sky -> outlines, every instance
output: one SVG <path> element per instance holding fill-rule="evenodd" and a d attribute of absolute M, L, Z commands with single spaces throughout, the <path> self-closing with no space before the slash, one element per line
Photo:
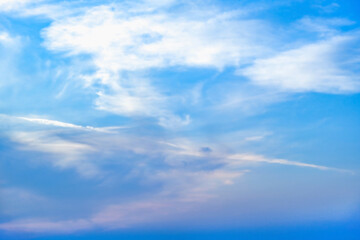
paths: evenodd
<path fill-rule="evenodd" d="M 175 1 L 171 0 L 86 0 L 61 1 L 55 0 L 0 0 L 0 239 L 331 239 L 360 239 L 360 2 L 355 0 L 272 0 L 222 0 Z"/>

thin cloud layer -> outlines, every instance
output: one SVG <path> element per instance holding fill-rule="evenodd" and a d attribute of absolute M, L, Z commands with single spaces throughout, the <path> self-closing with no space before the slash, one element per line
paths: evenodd
<path fill-rule="evenodd" d="M 16 10 L 25 6 L 30 3 L 37 2 L 41 1 L 39 0 L 1 0 L 0 3 L 0 11 L 9 11 Z"/>
<path fill-rule="evenodd" d="M 74 142 L 64 139 L 59 138 L 52 134 L 47 132 L 12 132 L 10 138 L 14 142 L 20 143 L 20 149 L 30 151 L 34 151 L 46 153 L 52 155 L 49 159 L 56 167 L 63 168 L 76 168 L 79 173 L 85 176 L 92 176 L 98 174 L 98 170 L 92 163 L 87 161 L 85 156 L 93 151 L 94 151 L 92 147 L 88 145 L 80 143 Z"/>
<path fill-rule="evenodd" d="M 359 33 L 357 20 L 335 13 L 341 4 L 311 4 L 306 1 L 247 2 L 198 1 L 190 2 L 168 0 L 152 1 L 68 1 L 28 0 L 0 1 L 0 50 L 0 199 L 7 209 L 1 209 L 0 233 L 22 233 L 69 234 L 86 231 L 151 228 L 155 226 L 223 227 L 262 226 L 276 224 L 299 224 L 317 221 L 352 221 L 360 199 L 357 156 L 358 128 L 355 123 L 358 118 L 359 68 Z M 277 14 L 283 10 L 290 15 Z"/>
<path fill-rule="evenodd" d="M 266 32 L 266 24 L 258 20 L 239 19 L 236 13 L 221 13 L 216 10 L 199 14 L 198 10 L 184 14 L 159 12 L 152 13 L 144 12 L 128 13 L 119 5 L 94 7 L 75 17 L 66 18 L 55 22 L 43 31 L 46 47 L 50 50 L 64 53 L 69 56 L 90 55 L 96 73 L 83 76 L 86 86 L 95 86 L 100 84 L 96 104 L 99 109 L 126 116 L 148 116 L 158 118 L 160 124 L 164 126 L 181 125 L 188 123 L 187 117 L 174 115 L 169 104 L 173 96 L 162 95 L 162 90 L 154 86 L 148 77 L 129 76 L 129 72 L 146 71 L 176 66 L 184 66 L 194 68 L 214 68 L 220 70 L 228 66 L 238 66 L 244 63 L 266 51 L 266 47 L 257 43 L 256 39 L 261 38 L 260 34 Z"/>
<path fill-rule="evenodd" d="M 299 48 L 286 51 L 267 59 L 260 59 L 256 60 L 254 65 L 247 68 L 242 73 L 248 77 L 256 84 L 263 86 L 278 88 L 283 91 L 298 92 L 307 92 L 309 91 L 331 93 L 347 93 L 358 92 L 360 88 L 360 81 L 358 76 L 358 72 L 353 71 L 359 65 L 359 61 L 354 59 L 352 55 L 343 56 L 342 54 L 347 51 L 351 51 L 359 52 L 357 45 L 360 39 L 357 33 L 346 36 L 335 36 L 319 42 L 306 45 Z"/>

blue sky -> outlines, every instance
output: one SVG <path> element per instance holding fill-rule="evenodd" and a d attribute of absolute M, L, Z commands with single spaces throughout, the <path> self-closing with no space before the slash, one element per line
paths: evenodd
<path fill-rule="evenodd" d="M 0 235 L 6 239 L 170 239 L 354 239 L 360 235 L 360 106 L 360 3 L 356 1 L 299 0 L 287 1 L 175 1 L 171 0 L 111 1 L 0 0 Z"/>

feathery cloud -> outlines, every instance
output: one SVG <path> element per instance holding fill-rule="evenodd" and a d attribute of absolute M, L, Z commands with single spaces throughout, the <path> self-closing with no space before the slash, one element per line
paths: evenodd
<path fill-rule="evenodd" d="M 173 96 L 164 95 L 161 90 L 153 84 L 151 79 L 146 76 L 146 71 L 153 69 L 162 69 L 168 67 L 179 66 L 221 69 L 227 66 L 237 66 L 256 56 L 261 55 L 267 48 L 255 40 L 264 36 L 264 32 L 268 32 L 264 22 L 257 20 L 240 19 L 236 14 L 227 14 L 221 13 L 216 10 L 208 12 L 189 11 L 184 14 L 159 12 L 143 12 L 129 13 L 119 5 L 99 6 L 87 9 L 83 14 L 54 21 L 48 28 L 44 29 L 42 34 L 45 39 L 45 45 L 50 51 L 61 52 L 73 57 L 87 55 L 91 58 L 95 73 L 82 76 L 88 86 L 99 86 L 96 105 L 99 109 L 126 116 L 148 116 L 157 118 L 162 126 L 179 126 L 189 123 L 188 117 L 178 116 L 173 112 L 171 104 Z M 136 73 L 143 72 L 146 77 L 139 77 Z"/>
<path fill-rule="evenodd" d="M 20 143 L 20 149 L 28 151 L 36 151 L 46 153 L 52 155 L 49 159 L 56 167 L 63 168 L 74 168 L 82 175 L 86 177 L 90 177 L 98 175 L 99 171 L 95 165 L 85 159 L 86 155 L 94 151 L 94 148 L 88 145 L 81 143 L 74 142 L 69 140 L 63 139 L 45 131 L 39 131 L 37 132 L 14 132 L 10 133 L 11 140 L 15 142 Z"/>
<path fill-rule="evenodd" d="M 360 81 L 356 67 L 360 65 L 360 61 L 352 53 L 360 50 L 357 46 L 359 42 L 359 33 L 355 33 L 348 35 L 336 35 L 331 38 L 280 53 L 273 57 L 255 60 L 253 65 L 237 72 L 246 76 L 254 83 L 261 86 L 272 87 L 287 92 L 306 92 L 310 91 L 328 93 L 351 93 L 360 91 Z M 345 54 L 348 50 L 351 54 Z"/>

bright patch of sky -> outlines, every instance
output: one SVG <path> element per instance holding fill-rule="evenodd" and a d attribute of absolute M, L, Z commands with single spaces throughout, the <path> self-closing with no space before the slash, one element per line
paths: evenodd
<path fill-rule="evenodd" d="M 80 232 L 137 230 L 142 229 L 182 230 L 195 229 L 202 231 L 280 226 L 287 227 L 314 223 L 359 226 L 360 186 L 360 124 L 360 52 L 359 3 L 355 1 L 332 1 L 328 0 L 306 1 L 176 1 L 168 0 L 110 1 L 0 0 L 0 233 L 7 237 L 55 235 L 71 236 Z M 344 230 L 348 236 L 355 234 L 350 230 Z"/>

